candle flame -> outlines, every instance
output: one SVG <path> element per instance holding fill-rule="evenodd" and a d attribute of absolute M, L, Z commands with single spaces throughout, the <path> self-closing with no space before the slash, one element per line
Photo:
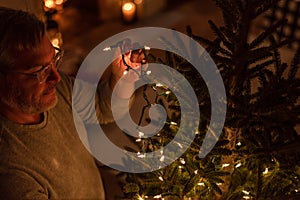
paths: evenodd
<path fill-rule="evenodd" d="M 127 11 L 134 9 L 133 8 L 133 7 L 132 3 L 126 3 L 123 5 L 123 9 Z"/>

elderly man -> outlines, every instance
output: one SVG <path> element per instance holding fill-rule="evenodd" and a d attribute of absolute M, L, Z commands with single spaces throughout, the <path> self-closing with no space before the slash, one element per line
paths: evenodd
<path fill-rule="evenodd" d="M 0 199 L 105 199 L 101 177 L 93 158 L 83 145 L 76 131 L 72 113 L 72 93 L 73 79 L 58 71 L 63 52 L 59 49 L 53 47 L 45 32 L 45 25 L 32 14 L 23 11 L 0 7 L 0 14 L 0 112 Z M 97 88 L 96 103 L 99 122 L 105 123 L 113 120 L 109 105 L 110 96 L 113 88 L 122 75 L 125 68 L 121 59 L 114 61 L 112 68 L 112 76 L 110 80 Z M 124 85 L 125 89 L 119 88 L 117 93 L 121 107 L 123 99 L 126 103 L 134 88 L 134 83 L 139 77 L 130 77 Z M 131 63 L 128 57 L 128 63 L 134 66 L 145 58 L 141 54 L 135 63 Z M 84 116 L 87 108 L 83 106 L 78 116 Z"/>

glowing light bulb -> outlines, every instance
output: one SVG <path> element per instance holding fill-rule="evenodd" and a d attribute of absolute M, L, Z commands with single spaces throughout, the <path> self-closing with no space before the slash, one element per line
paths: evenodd
<path fill-rule="evenodd" d="M 239 163 L 235 165 L 235 168 L 237 168 L 243 165 L 240 163 Z"/>
<path fill-rule="evenodd" d="M 181 143 L 177 142 L 176 143 L 182 150 L 183 147 Z"/>
<path fill-rule="evenodd" d="M 62 5 L 64 1 L 65 0 L 57 0 L 55 1 L 56 5 Z"/>
<path fill-rule="evenodd" d="M 159 176 L 159 180 L 162 181 L 164 181 L 162 176 Z"/>
<path fill-rule="evenodd" d="M 265 168 L 265 171 L 263 173 L 264 175 L 268 174 L 269 170 L 268 172 L 268 168 Z"/>
<path fill-rule="evenodd" d="M 128 70 L 126 70 L 123 72 L 123 76 L 124 75 L 128 74 Z"/>
<path fill-rule="evenodd" d="M 54 1 L 52 0 L 46 0 L 44 3 L 47 8 L 55 8 L 55 6 L 56 6 Z"/>
<path fill-rule="evenodd" d="M 249 191 L 243 190 L 242 192 L 247 195 L 251 194 L 250 193 Z"/>
<path fill-rule="evenodd" d="M 185 164 L 186 163 L 184 159 L 182 158 L 180 158 L 180 162 L 183 164 Z"/>
<path fill-rule="evenodd" d="M 164 154 L 160 159 L 161 162 L 163 162 L 165 157 L 164 158 Z"/>
<path fill-rule="evenodd" d="M 224 164 L 223 163 L 222 168 L 230 166 L 230 164 Z"/>
<path fill-rule="evenodd" d="M 151 48 L 150 47 L 145 45 L 144 48 L 146 50 L 150 50 Z"/>
<path fill-rule="evenodd" d="M 110 51 L 111 49 L 111 47 L 106 47 L 102 50 L 105 51 Z"/>
<path fill-rule="evenodd" d="M 55 38 L 51 40 L 52 45 L 56 47 L 59 47 L 59 39 L 57 38 Z"/>
<path fill-rule="evenodd" d="M 138 200 L 144 200 L 144 198 L 142 198 L 139 194 L 138 196 Z"/>

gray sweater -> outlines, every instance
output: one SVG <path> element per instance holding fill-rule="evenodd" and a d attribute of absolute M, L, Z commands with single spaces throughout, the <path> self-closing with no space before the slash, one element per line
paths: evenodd
<path fill-rule="evenodd" d="M 72 112 L 72 90 L 73 80 L 62 74 L 62 79 L 57 88 L 58 98 L 58 102 L 57 106 L 49 111 L 44 113 L 44 119 L 40 124 L 32 125 L 22 125 L 14 123 L 0 116 L 0 199 L 95 199 L 105 199 L 104 191 L 100 174 L 93 158 L 84 146 L 79 138 L 74 124 Z M 99 122 L 104 123 L 112 121 L 112 117 L 109 108 L 111 91 L 107 85 L 99 89 L 100 98 L 96 98 L 96 105 L 100 105 L 97 110 L 98 118 Z M 89 117 L 90 108 L 86 106 L 78 106 L 81 108 L 79 116 L 86 116 L 86 120 L 90 120 Z M 82 95 L 90 91 L 87 87 L 82 86 Z M 119 104 L 122 105 L 122 99 Z"/>

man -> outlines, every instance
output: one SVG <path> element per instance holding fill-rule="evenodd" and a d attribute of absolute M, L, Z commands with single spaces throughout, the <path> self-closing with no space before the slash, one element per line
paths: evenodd
<path fill-rule="evenodd" d="M 31 14 L 23 11 L 0 7 L 0 140 L 0 199 L 105 199 L 101 178 L 93 158 L 81 143 L 75 127 L 72 112 L 72 88 L 74 80 L 57 70 L 63 52 L 59 49 L 53 47 L 46 34 L 44 24 Z M 121 59 L 117 59 L 112 65 L 112 75 L 110 81 L 98 88 L 96 98 L 98 122 L 105 123 L 113 121 L 109 106 L 112 90 L 122 75 L 125 67 Z M 126 80 L 126 84 L 120 85 L 117 94 L 121 108 L 123 100 L 125 103 L 132 93 L 134 84 L 138 77 L 131 74 Z M 136 62 L 132 63 L 128 56 L 126 62 L 135 68 L 144 59 L 143 55 L 135 55 Z M 82 105 L 78 116 L 84 116 L 89 113 L 89 108 Z M 89 92 L 89 88 L 84 88 L 84 92 Z"/>

